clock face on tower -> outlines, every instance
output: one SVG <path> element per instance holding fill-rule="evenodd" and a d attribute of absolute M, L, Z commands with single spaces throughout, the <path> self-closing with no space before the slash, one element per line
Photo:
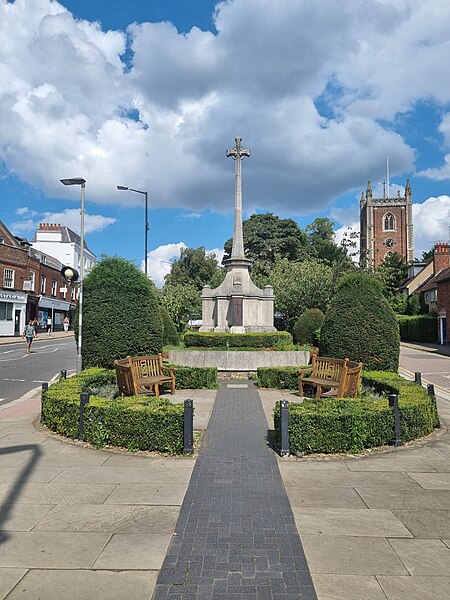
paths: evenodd
<path fill-rule="evenodd" d="M 391 238 L 387 238 L 384 243 L 386 247 L 391 248 L 396 244 L 395 240 Z"/>

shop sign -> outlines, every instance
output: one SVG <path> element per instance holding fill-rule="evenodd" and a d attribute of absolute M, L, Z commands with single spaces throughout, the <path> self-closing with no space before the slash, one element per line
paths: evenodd
<path fill-rule="evenodd" d="M 22 303 L 26 303 L 27 301 L 27 296 L 22 294 L 18 294 L 13 292 L 8 292 L 0 291 L 0 301 L 6 301 Z"/>

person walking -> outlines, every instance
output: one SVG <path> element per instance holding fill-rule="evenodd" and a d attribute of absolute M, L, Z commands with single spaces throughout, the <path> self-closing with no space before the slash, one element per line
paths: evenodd
<path fill-rule="evenodd" d="M 70 324 L 70 320 L 68 316 L 66 315 L 63 321 L 63 323 L 64 331 L 67 332 L 69 331 Z"/>
<path fill-rule="evenodd" d="M 27 344 L 26 348 L 27 354 L 31 352 L 31 345 L 34 337 L 35 338 L 36 337 L 36 333 L 35 328 L 33 324 L 33 320 L 30 319 L 25 327 L 22 337 L 22 339 L 26 339 L 26 344 Z"/>
<path fill-rule="evenodd" d="M 51 335 L 52 327 L 52 319 L 49 315 L 47 318 L 46 326 L 47 324 L 47 335 L 49 336 Z"/>
<path fill-rule="evenodd" d="M 35 337 L 37 340 L 38 334 L 38 329 L 39 323 L 37 318 L 35 316 L 32 323 L 35 330 Z"/>

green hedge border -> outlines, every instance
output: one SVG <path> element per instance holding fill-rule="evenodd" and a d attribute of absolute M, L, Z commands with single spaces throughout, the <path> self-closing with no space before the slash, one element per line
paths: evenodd
<path fill-rule="evenodd" d="M 112 400 L 91 395 L 89 403 L 85 406 L 84 421 L 85 427 L 84 440 L 99 448 L 109 445 L 134 451 L 143 450 L 174 454 L 180 454 L 183 450 L 184 409 L 183 404 L 175 404 L 165 397 L 158 398 L 141 396 L 133 397 L 122 397 Z M 57 433 L 73 439 L 79 438 L 80 393 L 88 391 L 93 387 L 116 382 L 115 371 L 97 368 L 90 368 L 75 376 L 55 383 L 47 390 L 42 390 L 41 401 L 41 422 Z M 203 367 L 193 368 L 176 366 L 175 370 L 177 385 L 177 389 L 196 388 L 217 388 L 217 369 Z"/>
<path fill-rule="evenodd" d="M 400 337 L 402 341 L 434 342 L 438 342 L 438 324 L 436 315 L 416 315 L 412 316 L 406 315 L 397 315 L 400 332 Z"/>
<path fill-rule="evenodd" d="M 422 386 L 406 380 L 393 373 L 376 371 L 363 373 L 363 383 L 373 388 L 376 393 L 387 395 L 379 399 L 307 399 L 302 403 L 289 403 L 289 444 L 291 454 L 360 452 L 366 448 L 375 448 L 393 443 L 393 410 L 388 403 L 388 394 L 398 394 L 399 402 L 401 433 L 401 441 L 405 442 L 428 435 L 439 425 L 436 403 Z M 277 402 L 274 408 L 275 440 L 278 448 L 280 439 L 280 406 Z"/>
<path fill-rule="evenodd" d="M 184 334 L 184 343 L 186 347 L 205 347 L 209 348 L 220 347 L 236 348 L 240 347 L 253 348 L 270 348 L 279 345 L 287 345 L 292 344 L 292 337 L 290 333 L 285 331 L 277 331 L 273 332 L 250 333 L 240 334 L 223 333 L 207 332 L 188 332 Z"/>

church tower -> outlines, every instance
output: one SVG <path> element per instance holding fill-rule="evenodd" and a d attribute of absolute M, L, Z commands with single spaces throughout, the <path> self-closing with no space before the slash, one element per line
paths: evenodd
<path fill-rule="evenodd" d="M 391 252 L 397 252 L 408 264 L 414 261 L 414 255 L 412 209 L 412 193 L 409 180 L 406 181 L 405 196 L 401 197 L 399 189 L 396 197 L 374 198 L 369 180 L 366 191 L 362 192 L 360 203 L 360 265 L 369 268 L 374 268 L 380 265 L 387 254 Z"/>

